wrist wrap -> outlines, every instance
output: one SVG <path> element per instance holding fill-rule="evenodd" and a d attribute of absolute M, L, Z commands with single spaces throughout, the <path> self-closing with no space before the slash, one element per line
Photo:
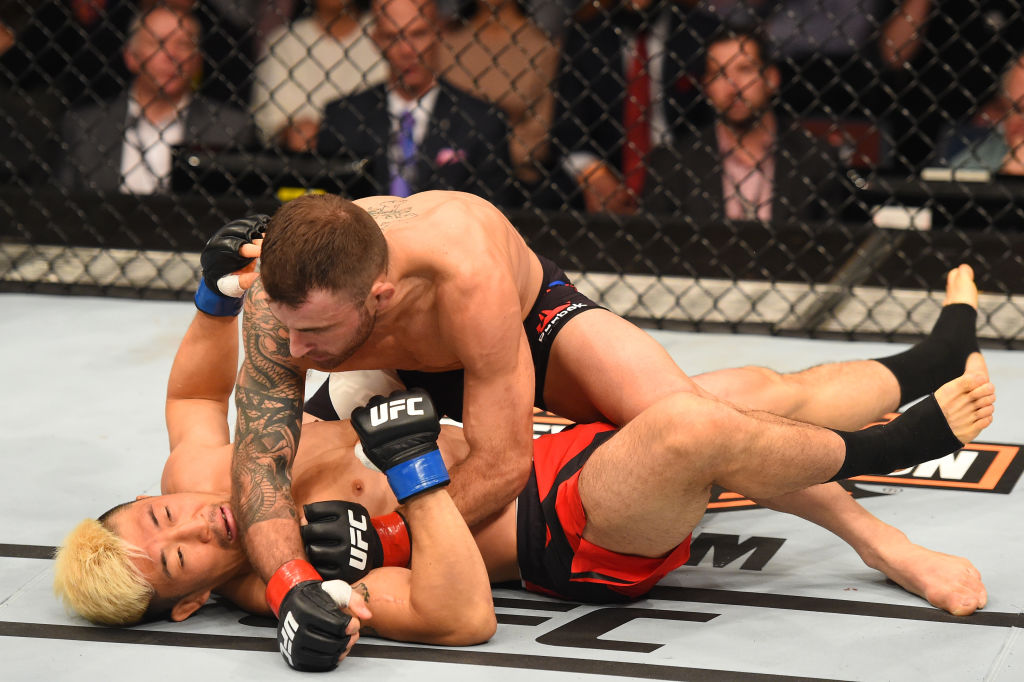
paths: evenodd
<path fill-rule="evenodd" d="M 236 316 L 242 311 L 244 297 L 236 298 L 225 296 L 214 291 L 207 287 L 205 280 L 200 280 L 194 299 L 197 309 L 209 315 L 225 317 L 230 316 Z"/>
<path fill-rule="evenodd" d="M 385 472 L 390 485 L 400 503 L 420 492 L 448 484 L 450 480 L 446 467 L 439 451 L 436 449 L 400 463 L 392 467 Z"/>
<path fill-rule="evenodd" d="M 273 575 L 267 585 L 265 594 L 266 600 L 275 616 L 279 616 L 280 605 L 290 590 L 300 583 L 308 581 L 322 581 L 321 576 L 308 561 L 301 559 L 294 559 L 282 565 Z"/>

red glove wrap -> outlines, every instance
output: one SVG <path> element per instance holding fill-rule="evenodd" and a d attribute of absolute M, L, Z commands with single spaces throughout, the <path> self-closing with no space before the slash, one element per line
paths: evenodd
<path fill-rule="evenodd" d="M 377 532 L 381 542 L 383 553 L 383 566 L 390 566 L 407 567 L 411 557 L 411 538 L 403 516 L 397 511 L 386 515 L 371 518 L 371 523 Z"/>
<path fill-rule="evenodd" d="M 302 582 L 311 581 L 323 581 L 322 577 L 308 561 L 301 559 L 294 559 L 282 565 L 272 576 L 266 587 L 265 598 L 276 618 L 283 600 L 291 589 Z"/>

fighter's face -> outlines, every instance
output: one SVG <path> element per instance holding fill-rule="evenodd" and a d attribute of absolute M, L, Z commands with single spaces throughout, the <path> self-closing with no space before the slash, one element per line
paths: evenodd
<path fill-rule="evenodd" d="M 316 368 L 327 371 L 337 368 L 357 351 L 369 338 L 374 328 L 375 316 L 371 313 L 367 302 L 356 303 L 345 293 L 316 290 L 311 292 L 306 302 L 296 308 L 270 303 L 271 311 L 288 330 L 291 357 L 305 359 Z"/>
<path fill-rule="evenodd" d="M 229 502 L 221 495 L 205 493 L 180 493 L 153 497 L 141 498 L 113 516 L 110 521 L 113 530 L 127 542 L 142 549 L 148 558 L 136 559 L 137 565 L 159 596 L 175 598 L 211 590 L 226 581 L 246 562 L 237 525 Z"/>

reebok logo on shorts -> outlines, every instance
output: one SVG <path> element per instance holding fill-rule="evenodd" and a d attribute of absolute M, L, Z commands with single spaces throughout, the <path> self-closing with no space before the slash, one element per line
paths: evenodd
<path fill-rule="evenodd" d="M 538 336 L 537 340 L 542 343 L 546 336 L 550 333 L 560 320 L 574 311 L 587 307 L 588 304 L 581 302 L 561 305 L 549 310 L 542 310 L 539 314 L 539 323 L 537 327 Z"/>

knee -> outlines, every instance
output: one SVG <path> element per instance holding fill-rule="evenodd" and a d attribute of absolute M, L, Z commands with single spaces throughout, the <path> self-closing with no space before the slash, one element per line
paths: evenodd
<path fill-rule="evenodd" d="M 752 387 L 762 390 L 777 390 L 786 387 L 790 382 L 788 378 L 793 375 L 784 375 L 779 373 L 774 370 L 760 366 L 745 366 L 743 369 L 749 377 L 748 381 Z"/>
<path fill-rule="evenodd" d="M 740 417 L 739 412 L 722 401 L 689 393 L 677 393 L 663 399 L 650 408 L 648 415 L 655 425 L 652 449 L 677 456 L 708 452 L 715 442 L 721 439 L 723 434 L 737 428 L 736 419 Z"/>
<path fill-rule="evenodd" d="M 737 380 L 730 386 L 730 390 L 719 396 L 745 408 L 763 410 L 785 416 L 792 416 L 803 402 L 801 384 L 802 377 L 798 374 L 782 374 L 766 367 L 754 366 L 746 366 L 741 368 L 736 376 Z"/>

